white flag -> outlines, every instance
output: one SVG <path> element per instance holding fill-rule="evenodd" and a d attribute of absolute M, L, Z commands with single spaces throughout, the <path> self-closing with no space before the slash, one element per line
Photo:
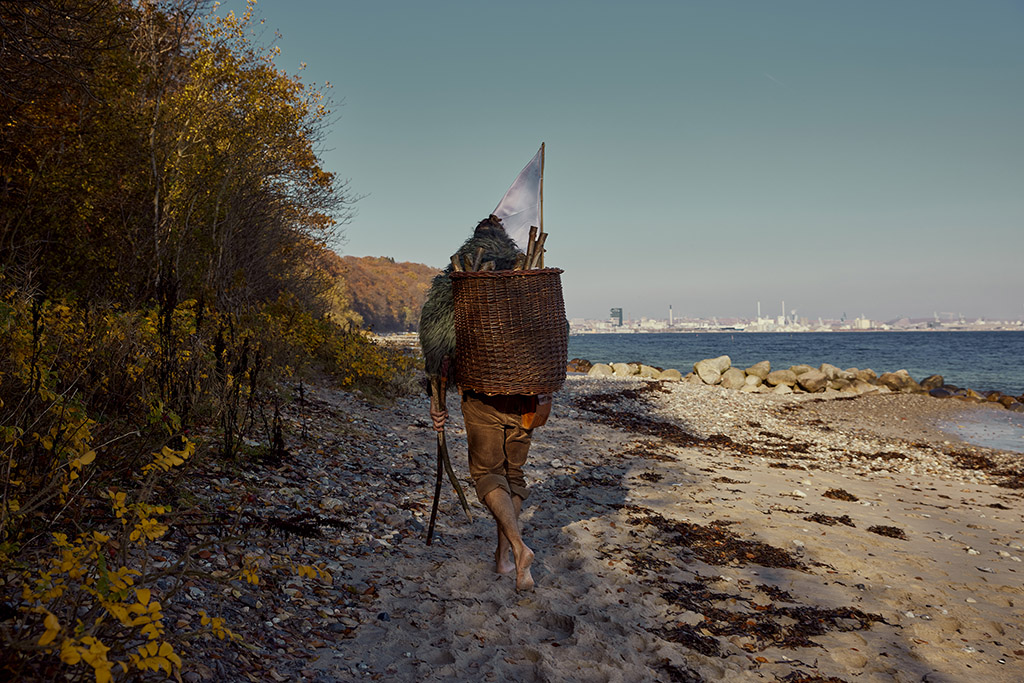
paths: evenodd
<path fill-rule="evenodd" d="M 525 251 L 527 246 L 530 226 L 540 226 L 541 206 L 541 190 L 543 174 L 544 148 L 543 143 L 540 149 L 532 160 L 525 166 L 492 213 L 501 220 L 508 235 L 514 240 L 521 250 Z"/>

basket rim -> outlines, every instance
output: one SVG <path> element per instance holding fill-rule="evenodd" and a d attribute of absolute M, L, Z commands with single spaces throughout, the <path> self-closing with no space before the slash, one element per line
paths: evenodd
<path fill-rule="evenodd" d="M 563 274 L 564 270 L 557 268 L 543 268 L 541 269 L 512 269 L 489 271 L 454 271 L 448 274 L 452 278 L 458 279 L 463 278 L 469 279 L 478 278 L 487 278 L 517 276 L 530 276 L 548 274 Z"/>

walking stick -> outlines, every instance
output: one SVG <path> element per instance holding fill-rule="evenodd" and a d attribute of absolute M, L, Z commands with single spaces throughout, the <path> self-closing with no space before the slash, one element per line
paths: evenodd
<path fill-rule="evenodd" d="M 449 479 L 453 485 L 462 506 L 470 522 L 472 518 L 466 497 L 450 463 L 444 428 L 437 432 L 437 470 L 433 503 L 427 534 L 426 544 L 431 545 L 442 485 L 443 472 L 447 472 Z M 446 405 L 446 398 L 445 389 L 442 378 L 437 377 L 430 380 L 432 404 L 436 401 L 435 406 L 442 408 Z"/>

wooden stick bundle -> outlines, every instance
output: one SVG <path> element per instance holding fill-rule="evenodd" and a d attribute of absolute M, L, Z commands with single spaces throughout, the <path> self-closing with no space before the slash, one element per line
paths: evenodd
<path fill-rule="evenodd" d="M 540 269 L 544 268 L 544 247 L 548 234 L 535 226 L 531 226 L 526 251 L 517 255 L 512 270 Z M 479 247 L 474 254 L 453 254 L 450 259 L 453 272 L 486 272 L 496 270 L 496 265 L 494 261 L 483 261 L 484 247 Z"/>

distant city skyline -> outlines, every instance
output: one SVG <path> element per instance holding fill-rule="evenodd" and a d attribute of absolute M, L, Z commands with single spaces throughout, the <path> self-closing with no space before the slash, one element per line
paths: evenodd
<path fill-rule="evenodd" d="M 614 2 L 424 3 L 399 0 L 390 3 L 262 0 L 256 12 L 266 19 L 264 41 L 281 47 L 278 66 L 294 73 L 304 61 L 306 82 L 332 81 L 338 119 L 324 143 L 323 163 L 363 196 L 339 252 L 442 266 L 475 223 L 489 213 L 542 141 L 546 142 L 545 213 L 549 265 L 561 266 L 569 315 L 599 319 L 616 305 L 637 316 L 661 317 L 671 302 L 679 316 L 753 315 L 754 302 L 786 301 L 808 318 L 864 315 L 880 320 L 945 311 L 1012 320 L 1024 316 L 1024 134 L 1024 49 L 1024 4 L 1007 0 L 826 3 L 791 0 L 718 3 Z M 240 0 L 229 0 L 221 10 L 242 8 Z"/>
<path fill-rule="evenodd" d="M 915 312 L 895 315 L 889 318 L 873 316 L 859 310 L 855 314 L 847 311 L 838 314 L 812 315 L 802 313 L 799 309 L 787 306 L 786 319 L 796 319 L 836 321 L 846 320 L 850 321 L 861 318 L 881 323 L 902 319 L 917 320 L 935 320 L 943 322 L 954 322 L 958 321 L 971 322 L 978 320 L 1024 321 L 1024 308 L 1019 316 L 1012 317 L 998 317 L 973 315 L 968 311 L 932 311 L 928 313 L 919 313 Z M 700 320 L 720 319 L 725 320 L 738 320 L 777 319 L 784 314 L 781 304 L 774 308 L 762 306 L 760 316 L 756 309 L 751 313 L 728 314 L 721 313 L 704 316 L 691 315 L 674 309 L 667 309 L 659 315 L 633 315 L 628 308 L 618 306 L 610 307 L 608 315 L 602 317 L 590 318 L 583 316 L 574 316 L 567 310 L 567 315 L 571 318 L 582 318 L 595 320 L 615 318 L 614 311 L 620 309 L 622 321 L 637 321 L 646 319 L 667 321 Z"/>

